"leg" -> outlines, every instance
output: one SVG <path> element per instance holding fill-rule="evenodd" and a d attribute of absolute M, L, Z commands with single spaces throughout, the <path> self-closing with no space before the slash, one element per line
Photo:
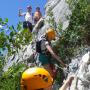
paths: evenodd
<path fill-rule="evenodd" d="M 49 72 L 52 77 L 53 77 L 52 69 L 51 68 L 49 64 L 44 64 L 46 65 L 43 65 L 45 69 Z"/>
<path fill-rule="evenodd" d="M 31 33 L 33 28 L 33 27 L 31 23 L 29 22 L 27 22 L 29 30 L 30 30 Z"/>
<path fill-rule="evenodd" d="M 27 29 L 27 21 L 24 21 L 23 24 L 23 28 L 26 29 Z"/>

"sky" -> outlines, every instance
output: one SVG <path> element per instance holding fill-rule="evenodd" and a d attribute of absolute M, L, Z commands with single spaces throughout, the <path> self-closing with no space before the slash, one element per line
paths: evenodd
<path fill-rule="evenodd" d="M 29 5 L 33 6 L 32 7 L 32 12 L 34 12 L 36 7 L 39 6 L 41 9 L 42 14 L 44 15 L 44 10 L 45 12 L 44 8 L 45 4 L 46 4 L 47 0 L 1 0 L 0 3 L 0 18 L 5 19 L 6 18 L 10 19 L 9 20 L 8 24 L 11 25 L 12 25 L 16 26 L 19 21 L 23 21 L 24 19 L 25 18 L 18 17 L 18 11 L 21 7 L 23 9 L 22 12 L 25 12 L 26 11 L 26 7 Z"/>

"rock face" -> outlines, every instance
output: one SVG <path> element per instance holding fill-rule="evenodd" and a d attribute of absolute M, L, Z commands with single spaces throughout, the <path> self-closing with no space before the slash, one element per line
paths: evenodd
<path fill-rule="evenodd" d="M 70 74 L 68 75 L 73 74 L 76 76 L 70 88 L 70 90 L 90 90 L 90 51 L 89 51 L 83 55 L 82 58 L 80 57 L 77 58 L 72 60 L 72 61 L 69 66 L 71 70 L 70 69 Z"/>
<path fill-rule="evenodd" d="M 76 75 L 76 77 L 71 86 L 69 89 L 70 90 L 90 90 L 90 50 L 85 54 L 86 53 L 82 54 L 83 56 L 80 55 L 80 57 L 78 57 L 72 60 L 72 61 L 69 65 L 69 69 L 70 73 L 68 74 L 72 74 L 71 73 Z M 48 11 L 52 11 L 54 16 L 54 19 L 57 24 L 60 22 L 64 23 L 63 24 L 63 28 L 61 29 L 65 30 L 68 26 L 69 22 L 66 17 L 67 15 L 68 17 L 71 13 L 71 11 L 69 9 L 68 4 L 64 1 L 66 0 L 48 0 L 48 1 L 45 7 L 46 10 L 45 11 L 46 13 L 44 18 L 45 18 L 44 22 L 45 21 L 44 25 L 43 27 L 38 29 L 38 34 L 37 37 L 40 37 L 43 33 L 44 35 L 45 30 L 50 27 L 49 23 L 46 22 L 49 18 L 48 13 Z M 26 46 L 22 48 L 23 49 L 18 52 L 20 53 L 15 53 L 17 54 L 10 56 L 12 57 L 7 58 L 8 61 L 3 70 L 6 71 L 7 71 L 9 67 L 13 65 L 13 63 L 16 63 L 21 62 L 28 63 L 26 62 L 32 60 L 33 56 L 32 58 L 33 52 L 32 46 L 31 44 L 28 46 Z M 37 34 L 37 32 L 32 32 L 36 34 Z M 35 26 L 34 30 L 37 29 Z M 38 23 L 37 26 L 39 25 Z"/>
<path fill-rule="evenodd" d="M 49 23 L 46 21 L 49 19 L 48 12 L 49 11 L 51 10 L 53 12 L 54 18 L 57 24 L 59 21 L 63 23 L 63 29 L 65 29 L 68 25 L 69 24 L 68 21 L 65 16 L 68 15 L 68 17 L 70 13 L 71 13 L 69 9 L 68 8 L 68 4 L 64 1 L 66 0 L 48 0 L 48 1 L 45 7 L 45 13 L 46 11 L 44 18 L 44 22 L 45 22 L 43 27 L 42 28 L 38 28 L 38 32 L 38 35 L 37 33 L 37 32 L 33 32 L 33 33 L 37 34 L 37 39 L 38 37 L 39 39 L 41 35 L 44 34 L 48 27 L 49 28 L 50 27 Z M 21 49 L 23 50 L 18 51 L 20 52 L 13 55 L 8 58 L 7 56 L 6 60 L 8 61 L 3 70 L 5 71 L 8 70 L 9 67 L 13 65 L 13 63 L 24 62 L 25 61 L 26 63 L 26 61 L 31 59 L 32 57 L 33 51 L 31 43 L 29 46 L 25 46 Z M 39 24 L 37 24 L 36 27 L 33 29 L 36 30 L 37 30 L 37 28 Z"/>
<path fill-rule="evenodd" d="M 13 65 L 13 64 L 21 62 L 24 63 L 28 64 L 27 63 L 27 62 L 30 58 L 32 60 L 33 51 L 32 46 L 31 44 L 27 46 L 24 46 L 20 51 L 19 49 L 19 53 L 16 53 L 8 58 L 8 57 L 5 58 L 9 60 L 8 61 L 4 67 L 3 70 L 5 71 L 9 70 L 7 69 Z"/>
<path fill-rule="evenodd" d="M 63 23 L 63 29 L 62 27 L 63 30 L 67 28 L 69 23 L 69 19 L 68 21 L 66 17 L 70 15 L 71 13 L 70 9 L 69 11 L 69 7 L 68 4 L 64 1 L 66 0 L 48 0 L 48 2 L 45 7 L 46 7 L 46 20 L 48 16 L 48 12 L 51 11 L 53 12 L 55 22 L 58 24 L 59 22 Z"/>

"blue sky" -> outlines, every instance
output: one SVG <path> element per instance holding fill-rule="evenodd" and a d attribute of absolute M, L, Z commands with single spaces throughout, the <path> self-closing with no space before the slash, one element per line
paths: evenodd
<path fill-rule="evenodd" d="M 46 4 L 47 0 L 1 0 L 0 3 L 0 17 L 4 19 L 4 18 L 8 18 L 9 20 L 9 25 L 13 25 L 16 26 L 19 20 L 20 22 L 23 18 L 18 17 L 18 9 L 22 8 L 23 10 L 24 13 L 26 11 L 26 7 L 29 5 L 33 6 L 32 7 L 32 12 L 34 12 L 36 7 L 39 6 L 40 7 L 43 14 L 44 14 L 45 9 L 44 11 L 44 5 Z"/>

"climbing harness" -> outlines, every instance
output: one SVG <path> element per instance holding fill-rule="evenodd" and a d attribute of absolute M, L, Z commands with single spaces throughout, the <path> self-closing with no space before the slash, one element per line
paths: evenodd
<path fill-rule="evenodd" d="M 68 74 L 69 72 L 70 71 L 65 68 L 63 68 L 59 66 L 56 64 L 54 64 L 55 66 L 63 70 L 64 71 L 66 71 L 64 72 Z"/>

